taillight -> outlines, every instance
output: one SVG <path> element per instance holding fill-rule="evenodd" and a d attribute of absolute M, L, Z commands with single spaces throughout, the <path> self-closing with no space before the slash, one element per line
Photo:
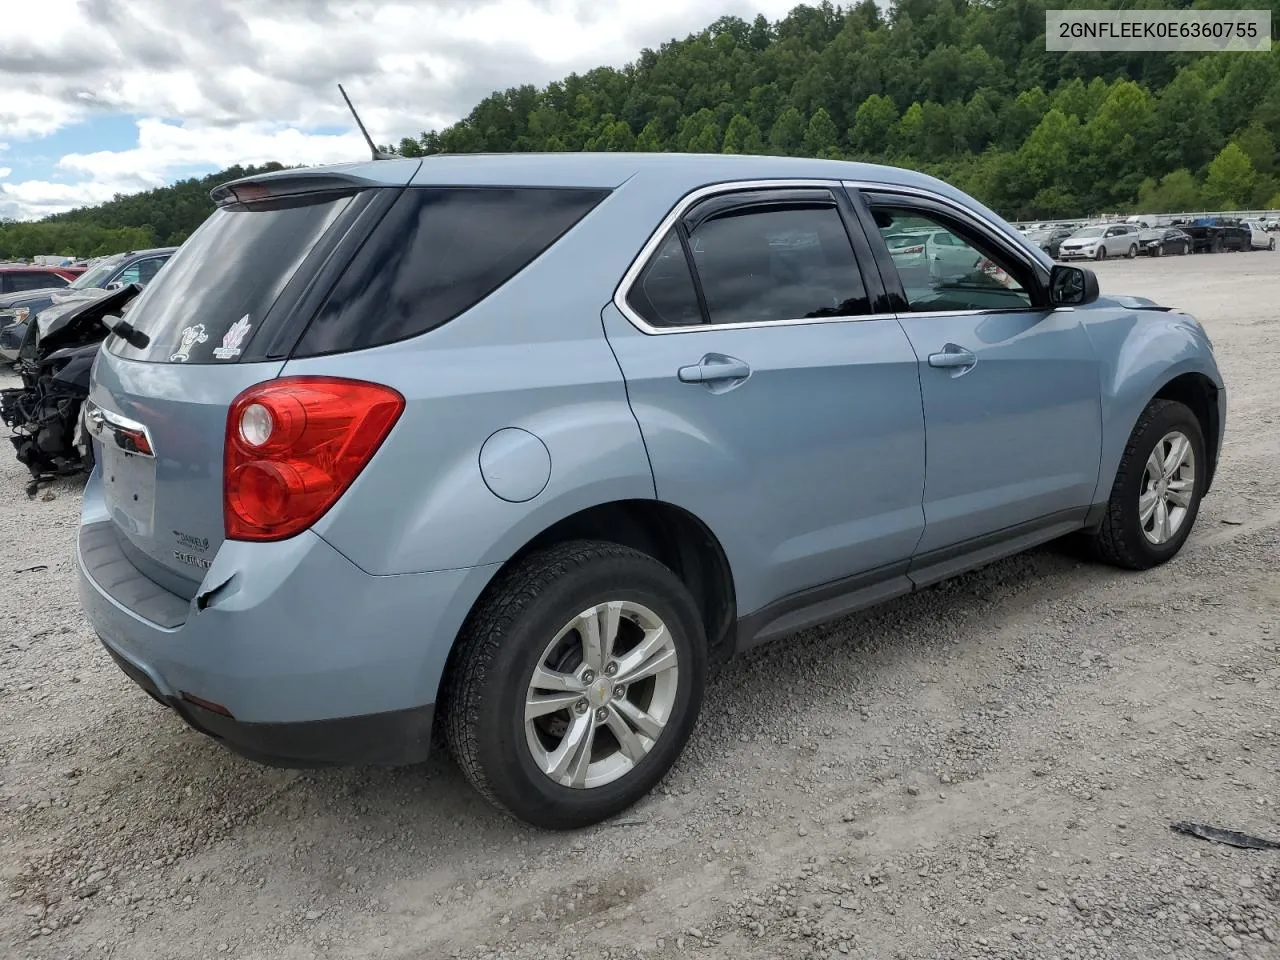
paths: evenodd
<path fill-rule="evenodd" d="M 228 414 L 224 460 L 224 518 L 226 539 L 268 541 L 290 538 L 313 524 L 329 510 L 372 458 L 405 408 L 404 396 L 391 388 L 367 382 L 327 377 L 300 376 L 283 378 L 246 388 L 231 404 Z"/>

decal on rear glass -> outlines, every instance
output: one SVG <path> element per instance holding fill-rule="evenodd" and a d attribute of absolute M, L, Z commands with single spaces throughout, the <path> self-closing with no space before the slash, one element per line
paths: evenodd
<path fill-rule="evenodd" d="M 205 343 L 208 339 L 204 324 L 199 324 L 182 329 L 180 344 L 176 351 L 169 357 L 169 362 L 187 362 L 190 358 L 190 352 L 195 345 Z"/>
<path fill-rule="evenodd" d="M 215 358 L 224 360 L 233 358 L 241 353 L 241 345 L 251 328 L 250 316 L 247 314 L 229 328 L 224 336 L 221 346 L 214 349 L 213 354 Z"/>

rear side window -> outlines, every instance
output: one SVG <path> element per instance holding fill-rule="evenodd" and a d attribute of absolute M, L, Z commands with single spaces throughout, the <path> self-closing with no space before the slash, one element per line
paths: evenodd
<path fill-rule="evenodd" d="M 107 349 L 123 358 L 159 362 L 217 363 L 234 361 L 313 247 L 350 203 L 352 196 L 329 193 L 220 207 L 208 218 L 165 265 L 135 302 L 128 317 L 133 325 L 151 338 L 147 347 L 139 349 L 116 337 L 109 338 Z"/>
<path fill-rule="evenodd" d="M 13 272 L 3 276 L 6 292 L 23 292 L 41 289 L 66 287 L 69 282 L 60 275 L 50 272 Z"/>
<path fill-rule="evenodd" d="M 648 262 L 627 295 L 627 304 L 645 321 L 655 327 L 699 325 L 704 321 L 691 272 L 679 237 L 673 228 L 667 233 L 657 251 Z"/>
<path fill-rule="evenodd" d="M 368 348 L 416 336 L 444 324 L 486 298 L 557 241 L 607 195 L 607 191 L 557 188 L 508 188 L 435 187 L 406 189 L 350 264 L 295 349 L 294 356 L 309 356 Z"/>

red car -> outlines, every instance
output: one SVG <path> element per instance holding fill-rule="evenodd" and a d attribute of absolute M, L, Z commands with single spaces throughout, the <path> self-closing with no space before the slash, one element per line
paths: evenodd
<path fill-rule="evenodd" d="M 0 266 L 0 294 L 23 292 L 34 290 L 66 287 L 70 282 L 84 272 L 85 267 L 59 267 L 40 265 L 9 264 Z"/>

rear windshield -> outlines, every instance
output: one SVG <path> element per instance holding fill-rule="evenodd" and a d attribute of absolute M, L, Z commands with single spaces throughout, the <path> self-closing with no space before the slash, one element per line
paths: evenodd
<path fill-rule="evenodd" d="M 295 349 L 293 356 L 309 356 L 374 347 L 418 335 L 451 320 L 493 293 L 553 244 L 608 194 L 601 190 L 529 187 L 416 187 L 405 190 L 348 267 Z"/>
<path fill-rule="evenodd" d="M 130 322 L 151 339 L 141 350 L 116 337 L 109 338 L 107 350 L 123 358 L 156 362 L 214 363 L 235 361 L 303 260 L 351 201 L 350 195 L 318 194 L 312 196 L 219 208 L 195 232 L 140 295 L 129 315 Z"/>

